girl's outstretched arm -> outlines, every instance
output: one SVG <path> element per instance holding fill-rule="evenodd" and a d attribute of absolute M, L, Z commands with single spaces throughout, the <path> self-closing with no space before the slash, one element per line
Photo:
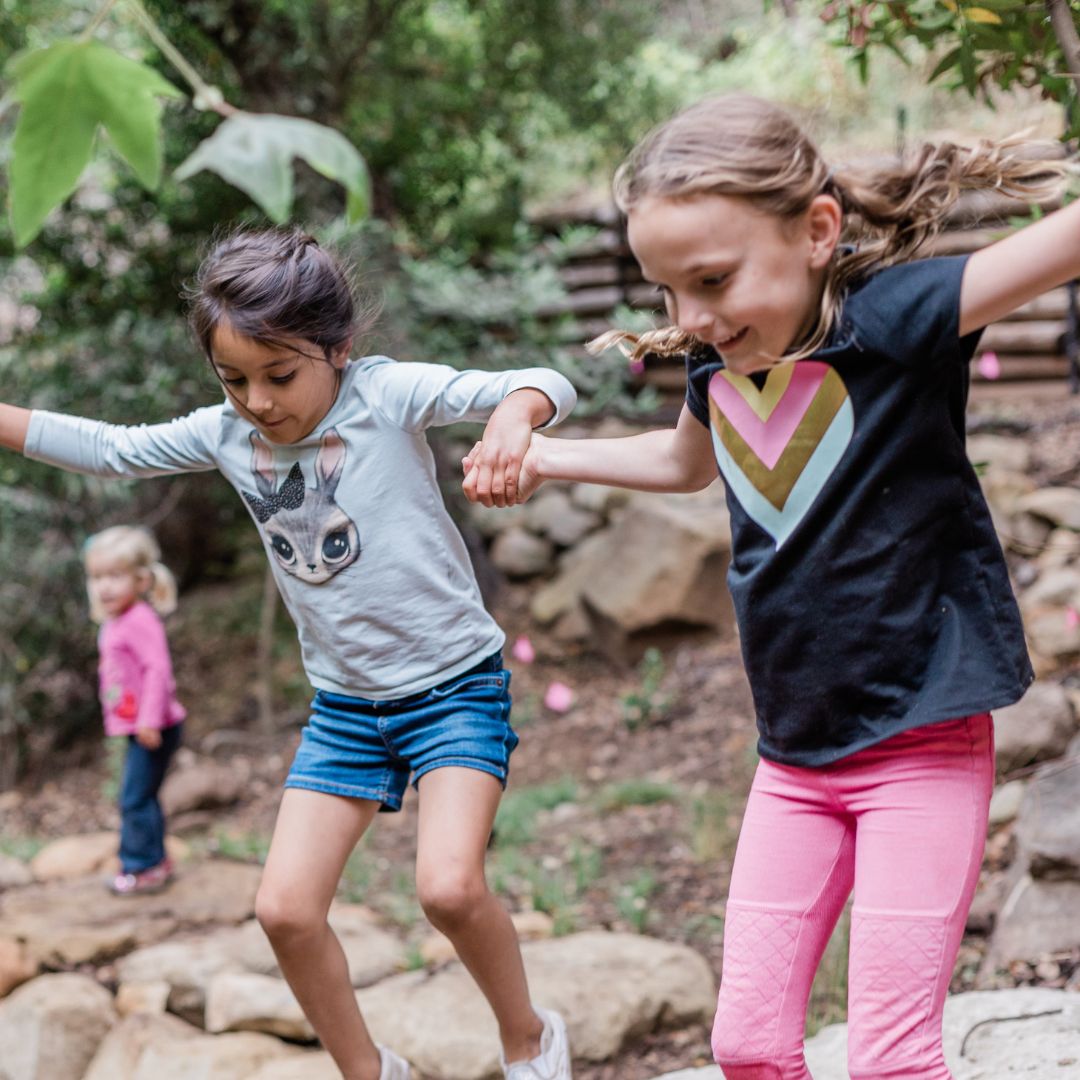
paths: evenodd
<path fill-rule="evenodd" d="M 1080 202 L 1074 202 L 971 256 L 965 268 L 961 287 L 959 333 L 963 336 L 998 320 L 1048 290 L 1080 276 Z"/>
<path fill-rule="evenodd" d="M 31 415 L 31 410 L 5 404 L 0 404 L 0 446 L 22 453 L 24 449 Z"/>
<path fill-rule="evenodd" d="M 717 477 L 718 473 L 709 432 L 684 405 L 675 428 L 647 432 L 640 435 L 610 439 L 559 439 L 535 435 L 522 467 L 519 485 L 519 501 L 524 501 L 544 479 L 559 479 L 602 484 L 656 492 L 689 492 L 703 489 Z"/>

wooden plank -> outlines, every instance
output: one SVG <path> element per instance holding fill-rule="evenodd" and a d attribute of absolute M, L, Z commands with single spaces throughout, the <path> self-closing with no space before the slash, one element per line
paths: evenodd
<path fill-rule="evenodd" d="M 606 257 L 602 260 L 577 263 L 562 267 L 559 271 L 559 276 L 564 288 L 570 291 L 602 285 L 619 284 L 623 279 L 619 261 Z"/>
<path fill-rule="evenodd" d="M 994 323 L 987 327 L 980 342 L 980 350 L 985 351 L 994 351 L 1000 354 L 1012 353 L 1023 354 L 1057 354 L 1061 352 L 1060 342 L 1066 328 L 1064 321 L 1055 320 L 1005 321 Z"/>
<path fill-rule="evenodd" d="M 972 376 L 974 380 L 982 382 L 1009 381 L 1040 379 L 1066 381 L 1068 374 L 1068 362 L 1066 357 L 1058 355 L 1017 355 L 1000 357 L 1000 379 L 992 380 L 985 379 L 980 373 L 977 358 L 972 368 Z"/>

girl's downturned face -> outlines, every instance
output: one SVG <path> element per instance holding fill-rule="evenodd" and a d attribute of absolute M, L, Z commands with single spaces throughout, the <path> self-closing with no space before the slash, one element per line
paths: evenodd
<path fill-rule="evenodd" d="M 222 322 L 214 331 L 211 341 L 212 364 L 234 406 L 270 441 L 277 444 L 295 443 L 307 436 L 327 414 L 336 400 L 341 372 L 347 360 L 348 344 L 325 361 L 319 347 L 309 341 L 286 339 L 280 346 L 264 344 L 235 332 L 228 323 Z"/>
<path fill-rule="evenodd" d="M 839 238 L 840 208 L 831 196 L 817 196 L 805 214 L 791 221 L 757 209 L 748 198 L 709 194 L 678 199 L 650 197 L 635 206 L 628 214 L 628 238 L 646 279 L 661 287 L 670 317 L 678 327 L 717 349 L 732 373 L 747 374 L 773 366 L 814 324 L 826 268 Z"/>
<path fill-rule="evenodd" d="M 102 614 L 111 619 L 122 614 L 143 596 L 150 583 L 147 572 L 133 567 L 125 560 L 102 553 L 87 556 L 86 565 L 88 589 L 95 604 Z"/>

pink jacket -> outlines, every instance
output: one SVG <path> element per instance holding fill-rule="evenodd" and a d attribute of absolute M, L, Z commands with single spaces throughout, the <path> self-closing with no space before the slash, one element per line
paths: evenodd
<path fill-rule="evenodd" d="M 106 735 L 132 734 L 139 727 L 162 729 L 176 724 L 184 719 L 186 712 L 176 699 L 172 666 L 163 624 L 160 618 L 149 604 L 139 600 L 121 615 L 104 623 L 99 634 L 99 669 L 100 693 Z"/>

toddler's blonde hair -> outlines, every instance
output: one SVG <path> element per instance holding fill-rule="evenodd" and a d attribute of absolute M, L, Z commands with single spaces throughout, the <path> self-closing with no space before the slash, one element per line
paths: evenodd
<path fill-rule="evenodd" d="M 925 144 L 904 161 L 863 166 L 829 166 L 811 139 L 788 113 L 775 104 L 748 94 L 731 94 L 702 100 L 653 130 L 636 147 L 614 176 L 614 197 L 619 208 L 627 214 L 648 197 L 682 200 L 707 195 L 744 196 L 759 210 L 788 221 L 806 212 L 815 196 L 828 193 L 837 199 L 844 213 L 844 236 L 830 263 L 817 316 L 808 334 L 790 349 L 787 359 L 805 358 L 825 343 L 840 311 L 843 297 L 850 284 L 871 270 L 909 260 L 925 242 L 939 231 L 947 213 L 962 191 L 995 190 L 1029 204 L 1058 195 L 1071 168 L 1063 161 L 1019 155 L 1022 140 L 984 141 L 970 148 L 947 143 Z M 589 343 L 593 352 L 616 344 L 636 360 L 648 353 L 663 355 L 686 353 L 702 345 L 691 335 L 672 326 L 638 335 L 612 331 Z"/>
<path fill-rule="evenodd" d="M 84 567 L 93 555 L 102 555 L 116 559 L 136 572 L 143 571 L 149 575 L 150 583 L 145 598 L 160 615 L 166 616 L 176 609 L 177 589 L 174 575 L 160 562 L 160 549 L 152 533 L 146 528 L 138 526 L 117 525 L 93 535 L 85 542 L 83 553 Z M 88 588 L 91 618 L 97 622 L 103 622 L 106 616 Z"/>

